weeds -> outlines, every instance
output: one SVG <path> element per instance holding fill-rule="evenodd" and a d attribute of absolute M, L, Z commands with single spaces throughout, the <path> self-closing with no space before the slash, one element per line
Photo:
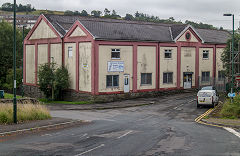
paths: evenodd
<path fill-rule="evenodd" d="M 230 99 L 226 100 L 220 113 L 223 118 L 234 119 L 240 118 L 240 95 L 237 95 L 234 99 L 232 103 L 231 103 Z"/>
<path fill-rule="evenodd" d="M 17 107 L 17 118 L 18 122 L 21 122 L 35 120 L 42 120 L 51 118 L 50 114 L 48 110 L 45 106 L 40 105 L 26 104 L 18 104 Z M 9 124 L 13 123 L 13 108 L 12 104 L 0 104 L 0 124 Z"/>

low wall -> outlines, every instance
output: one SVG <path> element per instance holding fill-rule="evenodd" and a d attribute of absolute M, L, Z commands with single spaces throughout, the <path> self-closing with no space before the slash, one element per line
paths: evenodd
<path fill-rule="evenodd" d="M 97 95 L 93 95 L 85 93 L 80 93 L 73 90 L 67 90 L 63 91 L 63 100 L 68 101 L 91 101 L 101 103 L 106 102 L 119 101 L 129 99 L 139 98 L 146 97 L 157 97 L 164 96 L 186 92 L 186 90 L 180 89 L 178 90 L 169 90 L 163 91 L 145 92 L 131 93 L 119 94 L 115 94 Z M 44 94 L 40 91 L 38 87 L 34 86 L 26 86 L 25 84 L 24 88 L 25 96 L 31 97 L 34 98 L 44 98 Z M 193 88 L 192 90 L 189 91 L 193 91 Z"/>
<path fill-rule="evenodd" d="M 24 98 L 20 99 L 17 99 L 17 104 L 31 104 L 29 103 L 34 104 L 39 104 L 39 101 L 37 99 L 31 98 Z M 0 99 L 0 103 L 13 103 L 13 100 L 11 99 Z"/>

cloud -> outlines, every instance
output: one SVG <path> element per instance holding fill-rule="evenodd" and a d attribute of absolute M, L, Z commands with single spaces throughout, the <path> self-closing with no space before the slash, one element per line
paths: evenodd
<path fill-rule="evenodd" d="M 121 16 L 125 16 L 126 13 L 134 14 L 137 11 L 151 15 L 159 16 L 161 18 L 165 19 L 170 17 L 174 17 L 178 21 L 192 20 L 198 22 L 208 23 L 219 27 L 223 26 L 226 28 L 231 28 L 231 21 L 230 17 L 222 17 L 223 13 L 233 13 L 237 15 L 239 14 L 239 10 L 240 2 L 239 0 L 195 0 L 146 0 L 123 0 L 119 1 L 107 0 L 71 0 L 49 0 L 45 1 L 41 0 L 18 0 L 17 3 L 27 4 L 28 3 L 32 4 L 36 9 L 60 10 L 64 11 L 65 10 L 80 11 L 84 9 L 89 13 L 93 10 L 98 10 L 103 11 L 106 7 L 110 10 L 116 10 Z M 1 0 L 0 5 L 5 2 L 9 2 L 9 0 Z M 238 23 L 239 19 L 236 19 L 236 23 Z"/>

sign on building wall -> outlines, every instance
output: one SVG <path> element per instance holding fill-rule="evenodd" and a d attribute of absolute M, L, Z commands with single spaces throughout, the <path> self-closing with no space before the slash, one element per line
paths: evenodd
<path fill-rule="evenodd" d="M 122 61 L 109 61 L 108 64 L 108 72 L 124 72 L 124 62 Z"/>

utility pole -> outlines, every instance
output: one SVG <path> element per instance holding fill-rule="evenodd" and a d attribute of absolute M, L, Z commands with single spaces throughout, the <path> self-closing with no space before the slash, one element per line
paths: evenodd
<path fill-rule="evenodd" d="M 22 42 L 23 46 L 22 57 L 22 88 L 21 86 L 22 90 L 22 98 L 24 95 L 23 82 L 23 73 L 24 75 L 23 70 L 23 66 L 24 52 L 24 37 L 25 39 L 24 35 L 24 31 L 25 25 L 23 25 L 22 32 Z"/>
<path fill-rule="evenodd" d="M 14 83 L 13 90 L 13 95 L 14 93 L 13 102 L 13 118 L 15 125 L 17 122 L 17 109 L 16 94 L 16 0 L 14 0 L 14 4 L 13 8 L 14 16 L 13 25 L 14 33 L 13 31 L 14 35 L 13 33 L 14 37 L 13 50 L 13 65 L 14 71 L 13 82 L 14 80 L 13 85 Z"/>

